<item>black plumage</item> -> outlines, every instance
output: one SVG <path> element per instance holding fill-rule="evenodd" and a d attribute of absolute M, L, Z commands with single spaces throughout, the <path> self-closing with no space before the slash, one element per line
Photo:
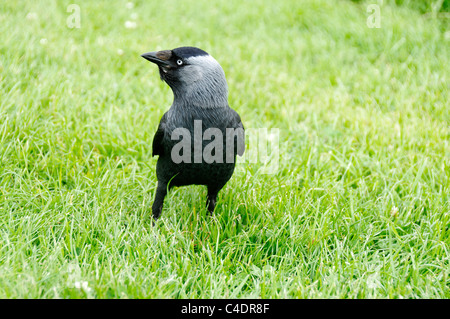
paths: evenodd
<path fill-rule="evenodd" d="M 244 128 L 239 115 L 228 104 L 228 90 L 224 72 L 219 63 L 203 50 L 193 47 L 182 47 L 177 49 L 146 53 L 141 56 L 158 65 L 161 79 L 171 87 L 174 95 L 174 100 L 172 106 L 162 117 L 153 140 L 153 156 L 159 156 L 156 168 L 158 183 L 152 210 L 154 221 L 160 216 L 167 191 L 176 186 L 182 186 L 195 184 L 208 186 L 207 208 L 210 213 L 214 211 L 218 193 L 232 176 L 235 167 L 236 155 L 242 156 L 245 148 L 244 141 Z M 189 149 L 185 147 L 181 153 L 173 152 L 175 145 L 181 141 L 172 135 L 180 128 L 189 133 Z M 213 162 L 204 156 L 205 147 L 212 142 L 217 142 L 214 151 L 210 153 L 215 156 Z M 221 134 L 210 135 L 210 140 L 206 139 L 198 140 L 200 130 L 202 138 L 209 129 Z M 227 148 L 227 137 L 233 143 L 231 148 Z M 183 162 L 176 158 L 180 154 L 185 155 Z M 222 147 L 222 157 L 218 152 Z"/>

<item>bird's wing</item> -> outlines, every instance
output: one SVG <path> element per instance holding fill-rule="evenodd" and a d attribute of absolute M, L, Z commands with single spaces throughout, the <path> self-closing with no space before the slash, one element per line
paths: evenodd
<path fill-rule="evenodd" d="M 236 129 L 240 129 L 238 132 L 237 138 L 235 141 L 237 147 L 236 151 L 239 156 L 243 156 L 245 149 L 245 129 L 238 113 L 234 110 L 230 108 L 232 115 L 232 120 L 231 127 L 235 128 Z"/>
<path fill-rule="evenodd" d="M 162 117 L 159 124 L 158 128 L 154 136 L 153 141 L 153 145 L 152 156 L 159 155 L 163 155 L 164 149 L 163 143 L 163 139 L 165 134 L 166 120 L 166 112 Z"/>

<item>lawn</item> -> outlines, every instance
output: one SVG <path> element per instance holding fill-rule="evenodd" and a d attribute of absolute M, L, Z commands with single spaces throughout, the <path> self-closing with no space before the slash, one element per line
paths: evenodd
<path fill-rule="evenodd" d="M 1 1 L 0 7 L 0 298 L 450 298 L 450 116 L 449 105 L 450 33 L 447 1 L 349 1 L 345 0 L 239 1 L 235 0 L 214 4 L 210 1 L 77 1 L 35 1 Z M 187 45 L 201 47 L 217 59 L 226 73 L 229 89 L 229 103 L 241 116 L 246 129 L 279 129 L 278 166 L 267 173 L 264 163 L 241 160 L 231 180 L 221 192 L 213 218 L 208 215 L 205 206 L 206 189 L 200 186 L 176 188 L 166 199 L 161 219 L 152 227 L 151 206 L 156 186 L 155 158 L 151 156 L 152 139 L 160 119 L 172 102 L 172 92 L 159 78 L 157 67 L 141 58 L 141 53 Z M 372 26 L 373 4 L 379 4 L 379 28 Z"/>

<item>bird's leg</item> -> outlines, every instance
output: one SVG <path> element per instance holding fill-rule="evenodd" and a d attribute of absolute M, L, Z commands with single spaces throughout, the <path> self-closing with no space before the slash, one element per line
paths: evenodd
<path fill-rule="evenodd" d="M 158 183 L 156 191 L 155 198 L 152 207 L 153 222 L 157 220 L 161 214 L 163 206 L 164 199 L 167 193 L 167 184 L 159 182 Z"/>
<path fill-rule="evenodd" d="M 213 214 L 216 204 L 218 192 L 218 190 L 214 189 L 214 190 L 208 187 L 208 193 L 207 197 L 206 206 L 211 216 Z"/>

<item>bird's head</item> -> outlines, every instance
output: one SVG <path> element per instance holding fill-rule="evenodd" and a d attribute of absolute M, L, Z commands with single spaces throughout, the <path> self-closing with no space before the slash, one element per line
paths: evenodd
<path fill-rule="evenodd" d="M 174 94 L 175 102 L 187 104 L 204 108 L 219 107 L 228 105 L 228 91 L 224 71 L 218 62 L 206 52 L 196 47 L 182 47 L 171 50 L 167 50 L 151 52 L 140 55 L 144 58 L 158 65 L 161 79 L 167 83 L 171 88 Z"/>

